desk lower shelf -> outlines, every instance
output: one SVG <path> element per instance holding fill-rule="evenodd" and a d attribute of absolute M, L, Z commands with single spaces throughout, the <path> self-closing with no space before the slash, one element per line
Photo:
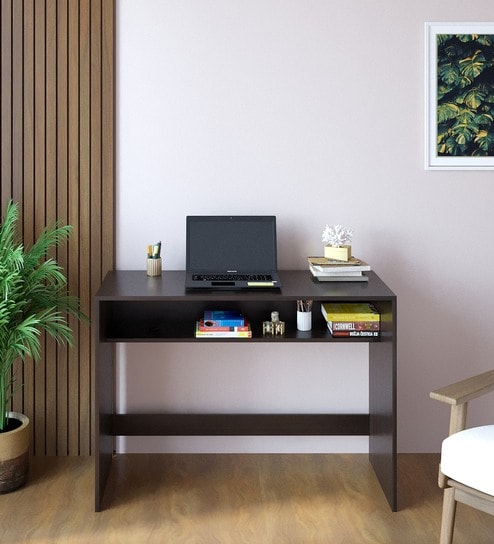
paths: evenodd
<path fill-rule="evenodd" d="M 312 316 L 312 329 L 308 331 L 298 331 L 296 324 L 296 301 L 277 300 L 273 301 L 247 301 L 241 305 L 229 303 L 213 303 L 217 307 L 240 310 L 249 321 L 252 331 L 252 338 L 195 338 L 195 322 L 202 316 L 204 311 L 214 306 L 209 302 L 185 302 L 181 304 L 164 301 L 136 301 L 131 304 L 127 301 L 103 301 L 100 305 L 100 311 L 103 317 L 100 338 L 102 342 L 200 342 L 227 341 L 241 342 L 338 341 L 374 342 L 381 339 L 371 337 L 333 338 L 320 311 L 320 301 L 315 301 Z M 285 333 L 280 336 L 263 335 L 262 322 L 268 320 L 273 309 L 279 311 L 281 318 L 285 323 Z M 389 314 L 390 304 L 381 304 L 380 310 L 383 316 Z M 382 336 L 386 335 L 386 327 L 383 326 Z"/>

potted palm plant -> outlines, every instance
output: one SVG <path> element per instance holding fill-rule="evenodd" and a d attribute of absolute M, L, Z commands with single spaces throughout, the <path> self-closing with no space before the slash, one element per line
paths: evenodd
<path fill-rule="evenodd" d="M 79 299 L 69 294 L 63 270 L 54 259 L 49 257 L 49 252 L 67 240 L 72 227 L 56 224 L 43 230 L 39 237 L 29 249 L 17 240 L 17 226 L 19 213 L 17 204 L 11 201 L 7 206 L 3 222 L 0 226 L 0 493 L 12 492 L 26 482 L 29 463 L 29 419 L 24 415 L 9 411 L 12 397 L 24 384 L 17 383 L 14 365 L 19 360 L 24 363 L 28 360 L 38 361 L 41 354 L 41 333 L 45 332 L 58 342 L 72 345 L 72 332 L 68 324 L 68 315 L 85 318 L 80 309 Z"/>

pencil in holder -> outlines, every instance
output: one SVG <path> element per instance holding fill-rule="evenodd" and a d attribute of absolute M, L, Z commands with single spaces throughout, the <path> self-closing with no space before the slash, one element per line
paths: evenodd
<path fill-rule="evenodd" d="M 159 256 L 158 258 L 147 258 L 147 275 L 150 276 L 160 276 L 162 272 L 162 260 Z"/>

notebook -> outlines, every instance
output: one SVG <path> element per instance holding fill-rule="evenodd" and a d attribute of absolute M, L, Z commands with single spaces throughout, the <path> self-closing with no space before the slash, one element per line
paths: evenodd
<path fill-rule="evenodd" d="M 220 290 L 231 289 L 280 289 L 281 285 L 277 270 L 276 216 L 186 216 L 186 289 L 216 289 Z"/>

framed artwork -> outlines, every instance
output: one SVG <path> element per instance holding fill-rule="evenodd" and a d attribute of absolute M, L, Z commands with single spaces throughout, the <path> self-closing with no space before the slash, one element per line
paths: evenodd
<path fill-rule="evenodd" d="M 425 29 L 426 71 L 425 75 L 426 133 L 425 141 L 426 169 L 437 170 L 485 170 L 494 169 L 494 23 L 426 23 Z"/>

